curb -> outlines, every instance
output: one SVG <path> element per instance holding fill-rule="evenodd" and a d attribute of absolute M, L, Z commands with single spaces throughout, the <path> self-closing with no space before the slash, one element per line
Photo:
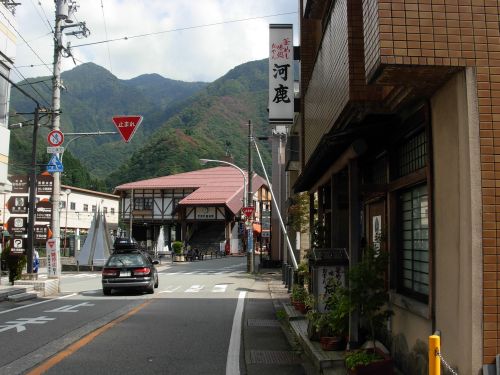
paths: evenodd
<path fill-rule="evenodd" d="M 298 345 L 302 347 L 303 351 L 319 374 L 330 375 L 346 375 L 343 351 L 326 351 L 322 350 L 319 342 L 311 341 L 308 336 L 307 330 L 308 322 L 304 314 L 297 311 L 289 302 L 289 294 L 281 280 L 267 279 L 268 287 L 276 310 L 283 309 L 286 315 L 285 323 L 289 331 L 292 335 Z"/>

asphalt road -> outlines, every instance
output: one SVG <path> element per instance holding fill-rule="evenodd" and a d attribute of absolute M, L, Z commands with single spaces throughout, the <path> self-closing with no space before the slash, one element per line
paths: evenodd
<path fill-rule="evenodd" d="M 254 280 L 245 273 L 247 259 L 235 257 L 180 264 L 168 262 L 161 267 L 159 287 L 153 295 L 138 293 L 115 293 L 111 296 L 102 296 L 99 273 L 63 275 L 61 282 L 61 294 L 58 298 L 42 299 L 13 308 L 0 305 L 0 374 L 40 373 L 57 374 L 226 374 L 233 325 L 239 297 L 252 287 Z M 242 365 L 241 355 L 236 355 L 233 365 Z"/>

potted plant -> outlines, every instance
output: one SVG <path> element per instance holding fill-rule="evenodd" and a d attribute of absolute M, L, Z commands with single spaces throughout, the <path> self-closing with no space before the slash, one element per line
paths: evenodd
<path fill-rule="evenodd" d="M 325 290 L 325 312 L 321 314 L 317 322 L 317 330 L 320 336 L 320 341 L 321 347 L 325 350 L 344 350 L 346 341 L 345 339 L 348 329 L 350 307 L 347 289 L 342 286 L 340 281 L 335 277 L 331 277 L 328 281 Z"/>
<path fill-rule="evenodd" d="M 174 261 L 184 261 L 183 247 L 184 247 L 182 242 L 180 241 L 176 241 L 172 243 L 172 247 L 174 254 Z"/>
<path fill-rule="evenodd" d="M 297 310 L 303 313 L 306 313 L 306 307 L 305 302 L 308 294 L 304 286 L 299 284 L 294 284 L 292 288 L 291 297 L 292 304 L 295 308 Z"/>
<path fill-rule="evenodd" d="M 360 317 L 360 323 L 367 328 L 370 341 L 371 341 L 371 348 L 364 350 L 347 353 L 346 358 L 346 365 L 350 374 L 380 374 L 389 375 L 393 374 L 393 367 L 392 360 L 385 355 L 376 346 L 376 333 L 383 329 L 389 316 L 392 315 L 392 311 L 388 308 L 389 296 L 386 286 L 385 273 L 387 269 L 388 261 L 388 256 L 387 252 L 376 249 L 370 246 L 363 251 L 362 257 L 360 262 L 352 267 L 349 272 L 349 292 L 351 309 L 355 309 L 359 311 Z"/>

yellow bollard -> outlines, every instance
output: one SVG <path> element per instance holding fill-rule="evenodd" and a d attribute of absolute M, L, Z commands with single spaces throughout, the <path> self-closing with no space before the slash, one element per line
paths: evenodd
<path fill-rule="evenodd" d="M 431 335 L 429 338 L 429 356 L 428 360 L 429 364 L 429 375 L 441 375 L 440 363 L 440 359 L 437 353 L 440 352 L 440 336 L 435 335 Z"/>

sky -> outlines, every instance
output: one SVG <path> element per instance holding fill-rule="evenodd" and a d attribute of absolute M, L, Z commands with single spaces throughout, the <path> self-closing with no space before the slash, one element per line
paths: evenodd
<path fill-rule="evenodd" d="M 74 58 L 63 58 L 62 71 L 69 70 L 82 63 L 92 62 L 104 67 L 120 79 L 129 79 L 144 74 L 157 73 L 167 78 L 191 82 L 198 81 L 211 82 L 222 76 L 234 67 L 243 63 L 268 57 L 268 43 L 269 23 L 294 23 L 294 44 L 298 46 L 298 0 L 77 0 L 79 6 L 72 19 L 76 22 L 85 22 L 91 34 L 86 38 L 64 35 L 63 44 L 71 43 L 71 53 Z M 55 0 L 22 0 L 16 10 L 17 34 L 16 58 L 11 77 L 16 81 L 26 78 L 52 75 L 52 67 L 54 52 L 53 32 L 55 13 Z M 70 32 L 79 29 L 75 27 L 63 31 Z"/>

